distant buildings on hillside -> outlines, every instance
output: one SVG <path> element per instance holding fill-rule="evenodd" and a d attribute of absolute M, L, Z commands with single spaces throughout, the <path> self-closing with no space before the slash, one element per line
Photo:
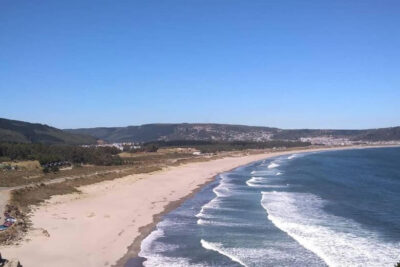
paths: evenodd
<path fill-rule="evenodd" d="M 359 144 L 378 145 L 399 145 L 400 141 L 354 141 L 347 138 L 338 138 L 331 136 L 318 136 L 316 137 L 304 137 L 300 138 L 300 141 L 305 142 L 309 142 L 313 145 L 319 145 L 336 146 L 340 146 L 355 145 Z"/>

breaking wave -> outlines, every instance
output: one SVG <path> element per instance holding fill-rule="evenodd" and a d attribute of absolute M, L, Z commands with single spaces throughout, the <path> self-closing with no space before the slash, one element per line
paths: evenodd
<path fill-rule="evenodd" d="M 240 264 L 241 265 L 246 267 L 247 265 L 233 253 L 232 249 L 227 249 L 222 246 L 222 244 L 218 243 L 214 243 L 208 242 L 202 239 L 200 241 L 203 248 L 210 250 L 212 250 L 229 258 L 233 261 Z"/>
<path fill-rule="evenodd" d="M 275 168 L 280 166 L 280 165 L 274 162 L 273 162 L 269 164 L 267 168 L 270 169 Z"/>
<path fill-rule="evenodd" d="M 400 243 L 387 243 L 381 240 L 374 233 L 362 228 L 362 226 L 352 220 L 328 214 L 323 209 L 325 202 L 321 199 L 314 195 L 305 193 L 277 192 L 262 192 L 262 205 L 268 214 L 268 219 L 272 221 L 276 226 L 285 232 L 307 249 L 313 252 L 326 262 L 330 266 L 390 266 L 399 260 Z"/>
<path fill-rule="evenodd" d="M 250 179 L 246 181 L 246 184 L 251 187 L 262 188 L 282 188 L 286 186 L 284 185 L 280 185 L 266 184 L 266 178 L 258 177 L 251 177 Z"/>

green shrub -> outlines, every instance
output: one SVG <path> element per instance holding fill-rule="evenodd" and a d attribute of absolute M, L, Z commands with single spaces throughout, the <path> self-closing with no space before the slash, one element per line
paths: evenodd
<path fill-rule="evenodd" d="M 53 166 L 49 168 L 51 169 L 50 170 L 55 173 L 59 171 L 59 168 L 57 166 Z"/>

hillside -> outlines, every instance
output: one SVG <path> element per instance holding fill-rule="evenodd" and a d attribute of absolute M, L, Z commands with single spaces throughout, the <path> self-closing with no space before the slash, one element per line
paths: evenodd
<path fill-rule="evenodd" d="M 174 140 L 204 140 L 227 141 L 263 141 L 270 140 L 272 133 L 276 132 L 277 129 L 265 127 L 259 127 L 235 125 L 217 124 L 149 124 L 137 126 L 102 128 L 66 129 L 66 131 L 73 133 L 86 134 L 91 135 L 103 140 L 110 142 L 143 142 L 159 140 L 163 140 L 167 141 Z"/>
<path fill-rule="evenodd" d="M 274 139 L 289 140 L 298 140 L 301 138 L 308 138 L 327 137 L 336 138 L 347 139 L 351 141 L 368 141 L 372 142 L 383 141 L 395 141 L 400 140 L 400 127 L 391 127 L 389 128 L 370 129 L 362 130 L 312 130 L 308 129 L 292 130 L 279 130 L 273 137 Z"/>
<path fill-rule="evenodd" d="M 236 125 L 220 124 L 192 124 L 184 123 L 182 124 L 149 124 L 138 126 L 73 129 L 65 130 L 72 133 L 85 134 L 94 136 L 97 138 L 110 142 L 143 142 L 159 140 L 169 141 L 174 140 L 202 140 L 225 141 L 257 141 L 280 140 L 299 140 L 305 138 L 345 139 L 351 141 L 393 141 L 400 140 L 400 127 L 362 130 L 324 130 L 304 129 L 288 130 L 266 127 Z"/>
<path fill-rule="evenodd" d="M 41 124 L 24 122 L 22 121 L 11 120 L 0 118 L 0 142 L 32 143 L 57 144 L 91 144 L 96 142 L 96 138 L 86 135 L 64 131 L 56 128 Z"/>

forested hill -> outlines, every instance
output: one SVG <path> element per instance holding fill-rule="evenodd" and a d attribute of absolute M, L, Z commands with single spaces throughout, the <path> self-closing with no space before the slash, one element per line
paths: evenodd
<path fill-rule="evenodd" d="M 271 133 L 278 131 L 275 128 L 220 124 L 193 124 L 184 123 L 180 124 L 148 124 L 139 126 L 117 127 L 104 127 L 94 128 L 72 129 L 65 129 L 72 133 L 88 134 L 109 142 L 143 142 L 161 140 L 167 141 L 174 140 L 204 140 L 227 141 L 234 141 L 238 140 L 247 141 L 262 141 L 269 140 Z"/>
<path fill-rule="evenodd" d="M 96 138 L 92 136 L 69 132 L 45 125 L 36 123 L 30 123 L 21 121 L 11 120 L 0 118 L 0 142 L 28 143 L 58 144 L 69 144 L 73 145 L 80 144 L 92 144 L 96 142 Z"/>
<path fill-rule="evenodd" d="M 257 141 L 286 140 L 297 141 L 303 138 L 342 138 L 354 141 L 400 141 L 400 127 L 360 130 L 326 130 L 304 129 L 285 130 L 276 128 L 252 126 L 221 124 L 202 124 L 198 123 L 194 124 L 190 123 L 172 124 L 149 124 L 138 126 L 71 129 L 62 130 L 42 124 L 33 123 L 4 119 L 0 119 L 0 142 L 33 143 L 56 144 L 94 144 L 98 138 L 110 142 L 138 142 L 161 141 L 184 140 L 228 141 Z"/>
<path fill-rule="evenodd" d="M 139 126 L 117 127 L 88 128 L 80 129 L 71 129 L 65 130 L 72 133 L 87 134 L 109 142 L 144 142 L 160 140 L 166 141 L 177 140 L 197 140 L 230 141 L 258 141 L 281 140 L 299 140 L 303 138 L 330 137 L 328 138 L 344 138 L 353 141 L 387 141 L 400 140 L 400 127 L 362 130 L 321 130 L 309 129 L 287 130 L 275 128 L 252 126 L 221 124 L 195 124 L 184 123 L 180 124 L 148 124 Z"/>

